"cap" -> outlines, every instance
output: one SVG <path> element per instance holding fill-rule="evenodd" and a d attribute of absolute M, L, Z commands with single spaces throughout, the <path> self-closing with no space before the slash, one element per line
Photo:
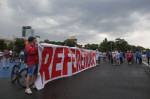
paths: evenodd
<path fill-rule="evenodd" d="M 32 36 L 31 35 L 28 39 L 28 42 L 30 42 L 34 40 L 36 38 Z"/>

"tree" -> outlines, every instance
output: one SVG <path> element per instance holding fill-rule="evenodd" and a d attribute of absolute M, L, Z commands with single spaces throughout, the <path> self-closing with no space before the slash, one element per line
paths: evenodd
<path fill-rule="evenodd" d="M 85 45 L 85 49 L 89 49 L 94 50 L 98 49 L 98 44 L 89 44 L 89 43 Z"/>
<path fill-rule="evenodd" d="M 68 39 L 63 42 L 65 42 L 67 46 L 71 47 L 75 47 L 76 43 L 73 41 L 69 39 Z"/>
<path fill-rule="evenodd" d="M 88 43 L 89 44 L 85 44 L 85 47 L 84 45 L 85 49 L 91 49 L 91 45 Z"/>
<path fill-rule="evenodd" d="M 53 41 L 49 41 L 47 38 L 45 41 L 44 39 L 44 43 L 46 43 L 58 45 L 62 45 L 62 42 L 58 41 L 58 42 Z"/>
<path fill-rule="evenodd" d="M 8 45 L 8 49 L 13 49 L 13 47 L 14 43 L 12 42 L 11 41 Z"/>
<path fill-rule="evenodd" d="M 125 39 L 116 38 L 115 43 L 115 49 L 117 50 L 118 49 L 119 50 L 126 51 L 130 49 L 129 44 L 128 45 L 127 41 L 123 40 Z"/>
<path fill-rule="evenodd" d="M 109 42 L 108 43 L 107 38 L 105 38 L 102 43 L 100 43 L 98 50 L 103 52 L 106 51 L 104 52 L 109 51 L 111 50 L 110 46 L 111 48 L 111 42 Z"/>
<path fill-rule="evenodd" d="M 2 51 L 6 49 L 7 47 L 7 45 L 4 40 L 1 39 L 0 42 L 0 50 L 2 50 Z"/>
<path fill-rule="evenodd" d="M 16 38 L 15 45 L 15 52 L 21 52 L 19 51 L 24 50 L 25 46 L 24 41 L 25 43 L 25 40 L 21 38 Z"/>

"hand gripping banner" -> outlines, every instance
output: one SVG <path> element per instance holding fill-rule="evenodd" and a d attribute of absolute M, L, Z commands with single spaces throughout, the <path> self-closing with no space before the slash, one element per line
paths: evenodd
<path fill-rule="evenodd" d="M 85 70 L 90 68 L 96 66 L 96 51 L 90 50 L 82 49 L 75 47 L 61 46 L 49 44 L 43 43 L 38 46 L 39 59 L 38 76 L 35 84 L 38 90 L 43 89 L 45 84 L 53 80 L 65 77 L 71 76 Z"/>

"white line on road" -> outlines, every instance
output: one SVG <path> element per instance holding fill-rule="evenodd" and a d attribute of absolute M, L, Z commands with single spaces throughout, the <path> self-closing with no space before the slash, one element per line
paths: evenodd
<path fill-rule="evenodd" d="M 150 67 L 150 65 L 149 65 L 145 62 L 143 60 L 143 62 L 146 66 Z"/>

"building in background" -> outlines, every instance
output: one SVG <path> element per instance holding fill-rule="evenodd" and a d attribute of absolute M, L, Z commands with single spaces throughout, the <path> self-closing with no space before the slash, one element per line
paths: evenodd
<path fill-rule="evenodd" d="M 33 30 L 31 26 L 23 26 L 22 29 L 22 37 L 24 37 L 28 38 L 29 36 L 33 36 L 34 34 L 34 28 Z"/>
<path fill-rule="evenodd" d="M 74 41 L 77 45 L 77 38 L 75 36 L 71 36 L 73 37 L 70 37 L 70 40 Z"/>

